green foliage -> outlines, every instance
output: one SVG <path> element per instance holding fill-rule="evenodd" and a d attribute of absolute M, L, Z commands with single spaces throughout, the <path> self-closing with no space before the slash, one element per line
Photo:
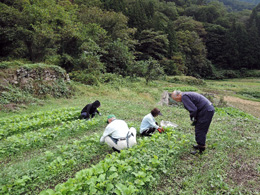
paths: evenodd
<path fill-rule="evenodd" d="M 213 73 L 211 77 L 210 78 L 219 80 L 220 79 L 234 78 L 238 78 L 255 77 L 259 77 L 260 74 L 258 70 L 251 70 L 243 69 L 243 68 L 239 70 L 219 70 L 213 69 Z"/>
<path fill-rule="evenodd" d="M 161 77 L 164 73 L 163 68 L 161 68 L 159 63 L 157 62 L 159 61 L 153 60 L 151 57 L 149 60 L 145 61 L 144 66 L 145 64 L 144 78 L 145 76 L 146 83 L 147 85 L 150 81 L 155 80 Z"/>
<path fill-rule="evenodd" d="M 240 12 L 233 12 L 230 7 L 226 8 L 223 3 L 200 0 L 193 1 L 189 0 L 168 1 L 150 0 L 125 1 L 113 0 L 106 1 L 102 0 L 41 0 L 20 0 L 5 0 L 0 3 L 0 60 L 21 59 L 58 65 L 70 72 L 87 69 L 91 66 L 97 66 L 101 71 L 106 70 L 111 73 L 117 73 L 127 76 L 139 75 L 134 69 L 140 67 L 134 60 L 145 61 L 151 57 L 156 60 L 164 61 L 161 65 L 163 66 L 166 74 L 172 75 L 181 74 L 190 75 L 200 78 L 222 78 L 222 74 L 218 75 L 212 72 L 212 64 L 220 69 L 240 70 L 241 68 L 250 69 L 259 69 L 260 49 L 260 32 L 259 5 L 252 10 L 244 10 Z M 221 0 L 237 10 L 241 10 L 248 6 L 228 0 Z M 91 56 L 84 56 L 84 51 L 93 52 Z M 91 71 L 94 76 L 99 77 L 100 75 Z"/>
<path fill-rule="evenodd" d="M 67 137 L 81 131 L 85 131 L 85 130 L 98 124 L 99 120 L 94 120 L 90 121 L 82 120 L 76 119 L 78 120 L 71 121 L 67 121 L 65 124 L 61 125 L 55 125 L 51 127 L 41 128 L 37 129 L 37 131 L 31 131 L 25 132 L 21 134 L 16 134 L 8 137 L 2 140 L 0 144 L 1 146 L 1 152 L 0 150 L 1 155 L 0 158 L 2 158 L 8 155 L 11 156 L 23 151 L 34 148 L 40 148 L 44 147 L 50 142 L 54 140 L 58 140 L 62 138 L 63 137 Z"/>
<path fill-rule="evenodd" d="M 53 65 L 49 65 L 41 63 L 35 64 L 29 64 L 23 63 L 19 61 L 15 61 L 5 62 L 5 61 L 0 63 L 0 67 L 2 67 L 3 74 L 0 74 L 1 80 L 5 80 L 9 82 L 2 82 L 0 90 L 0 105 L 11 104 L 16 104 L 19 108 L 19 104 L 26 104 L 39 102 L 39 99 L 44 98 L 53 97 L 57 98 L 66 97 L 70 97 L 73 93 L 73 87 L 70 83 L 66 81 L 66 74 L 65 70 L 58 66 Z M 16 84 L 14 84 L 13 77 L 10 78 L 10 74 L 16 75 L 16 77 L 20 76 L 18 80 L 15 80 Z M 16 72 L 20 72 L 19 74 Z"/>
<path fill-rule="evenodd" d="M 100 7 L 102 6 L 102 4 L 100 0 L 75 0 L 73 1 L 76 5 L 77 4 L 80 6 L 95 7 L 93 6 Z"/>
<path fill-rule="evenodd" d="M 21 88 L 10 85 L 7 86 L 3 86 L 2 85 L 0 95 L 1 93 L 0 100 L 0 104 L 5 105 L 3 104 L 8 104 L 12 103 L 17 104 L 22 104 L 35 103 L 39 101 L 37 98 L 33 97 L 34 96 L 27 91 L 22 90 Z"/>
<path fill-rule="evenodd" d="M 164 73 L 165 71 L 166 75 L 180 75 L 180 73 L 178 69 L 178 66 L 176 65 L 174 60 L 170 60 L 164 59 L 160 61 L 160 65 L 164 68 Z"/>
<path fill-rule="evenodd" d="M 167 53 L 168 43 L 167 35 L 162 32 L 159 31 L 145 30 L 140 33 L 139 40 L 140 44 L 137 49 L 140 53 L 141 51 L 141 56 L 139 56 L 139 59 L 143 59 L 147 60 L 151 57 L 157 60 L 161 60 Z"/>
<path fill-rule="evenodd" d="M 239 91 L 238 94 L 240 94 L 246 97 L 258 99 L 260 99 L 260 91 L 253 91 L 249 89 L 245 90 L 246 89 Z"/>
<path fill-rule="evenodd" d="M 193 85 L 206 85 L 206 82 L 204 80 L 189 76 L 178 76 L 170 77 L 168 76 L 166 80 L 169 82 L 174 83 L 186 84 Z"/>
<path fill-rule="evenodd" d="M 222 3 L 218 2 L 214 1 L 216 2 L 211 2 L 205 5 L 197 6 L 199 5 L 193 5 L 189 7 L 185 10 L 185 14 L 188 16 L 192 16 L 198 21 L 202 22 L 213 23 L 220 17 L 226 14 L 228 14 L 227 13 L 226 9 Z"/>
<path fill-rule="evenodd" d="M 140 121 L 157 103 L 162 91 L 165 87 L 169 89 L 177 88 L 183 91 L 197 89 L 209 90 L 214 83 L 229 91 L 230 87 L 236 88 L 235 80 L 227 82 L 211 81 L 209 86 L 195 87 L 158 81 L 145 85 L 141 77 L 140 82 L 134 81 L 130 82 L 125 78 L 106 73 L 107 79 L 116 82 L 97 86 L 83 86 L 81 95 L 72 99 L 48 101 L 49 105 L 38 107 L 36 112 L 33 106 L 30 110 L 15 113 L 9 113 L 0 118 L 0 128 L 6 133 L 0 143 L 0 153 L 2 165 L 0 175 L 0 194 L 85 194 L 157 194 L 194 194 L 194 189 L 201 194 L 257 194 L 259 190 L 256 180 L 259 169 L 257 158 L 260 150 L 260 145 L 258 141 L 259 133 L 259 119 L 234 108 L 217 108 L 207 136 L 207 148 L 203 155 L 190 156 L 189 152 L 194 142 L 194 128 L 190 126 L 188 113 L 183 107 L 167 106 L 161 106 L 160 108 L 164 116 L 158 116 L 157 120 L 166 119 L 178 124 L 177 128 L 165 128 L 165 133 L 155 133 L 150 137 L 141 137 L 137 135 L 137 145 L 129 149 L 123 150 L 119 153 L 114 152 L 108 147 L 99 143 L 100 138 L 106 125 L 105 118 L 97 116 L 89 121 L 83 120 L 77 120 L 82 105 L 98 98 L 102 103 L 101 111 L 103 116 L 112 113 L 128 122 L 139 131 Z M 247 175 L 248 171 L 240 173 L 241 167 L 249 168 L 251 178 L 245 177 L 247 183 L 241 184 L 233 174 L 240 172 L 239 178 Z M 239 86 L 246 84 L 252 88 L 252 79 L 239 81 Z M 124 86 L 117 88 L 112 86 L 121 80 L 125 80 Z M 76 104 L 76 108 L 64 108 Z M 254 78 L 256 86 L 259 81 Z"/>
<path fill-rule="evenodd" d="M 6 176 L 0 180 L 1 186 L 2 187 L 0 191 L 1 193 L 5 193 L 12 190 L 12 193 L 27 193 L 31 194 L 32 190 L 35 193 L 40 190 L 39 185 L 44 182 L 48 182 L 49 178 L 54 182 L 59 182 L 59 177 L 65 174 L 69 174 L 74 169 L 83 165 L 94 159 L 98 153 L 99 158 L 104 158 L 106 154 L 105 155 L 106 147 L 100 144 L 99 143 L 100 134 L 94 134 L 90 136 L 85 136 L 80 140 L 70 140 L 65 143 L 61 145 L 55 145 L 55 150 L 45 151 L 42 156 L 39 157 L 28 162 L 29 166 L 29 170 L 20 170 L 18 173 L 16 169 L 17 166 L 8 167 L 8 171 L 3 172 L 0 174 L 5 174 Z M 89 123 L 84 123 L 89 127 L 94 127 L 98 125 L 97 123 L 93 125 Z M 27 166 L 22 163 L 20 163 L 20 166 Z M 64 119 L 61 115 L 61 119 Z"/>
<path fill-rule="evenodd" d="M 69 73 L 71 79 L 75 81 L 80 82 L 84 84 L 91 85 L 98 85 L 99 81 L 100 77 L 99 79 L 94 73 L 89 73 L 88 70 L 81 70 L 79 71 L 73 71 Z"/>
<path fill-rule="evenodd" d="M 134 60 L 134 56 L 127 46 L 122 40 L 119 39 L 115 41 L 110 43 L 107 47 L 107 51 L 108 53 L 103 55 L 103 57 L 106 62 L 106 66 L 107 72 L 116 73 L 125 76 L 128 74 L 127 72 L 129 68 L 131 71 L 131 67 L 132 65 Z"/>
<path fill-rule="evenodd" d="M 183 136 L 178 132 L 168 128 L 165 134 L 160 135 L 156 133 L 152 138 L 140 140 L 140 144 L 131 149 L 124 150 L 119 154 L 113 154 L 108 156 L 102 161 L 88 169 L 85 169 L 78 172 L 75 177 L 70 179 L 65 183 L 57 185 L 54 190 L 43 191 L 39 194 L 46 194 L 50 192 L 57 195 L 59 192 L 74 193 L 80 193 L 84 191 L 86 193 L 93 194 L 102 193 L 100 194 L 114 193 L 118 194 L 147 193 L 147 191 L 156 181 L 159 174 L 167 171 L 167 160 L 170 156 L 175 160 L 182 152 L 179 146 L 185 146 L 188 141 L 185 136 Z M 158 153 L 158 151 L 154 148 L 161 148 L 163 152 Z M 172 140 L 169 142 L 165 142 L 165 140 Z"/>
<path fill-rule="evenodd" d="M 115 84 L 120 83 L 123 77 L 120 75 L 109 73 L 105 73 L 104 75 L 103 73 L 100 79 L 102 83 L 108 83 L 112 84 L 113 83 Z"/>
<path fill-rule="evenodd" d="M 198 88 L 190 86 L 186 86 L 182 87 L 178 86 L 179 87 L 165 87 L 164 90 L 168 90 L 169 92 L 173 92 L 175 90 L 179 90 L 183 92 L 195 92 L 199 91 Z"/>
<path fill-rule="evenodd" d="M 27 115 L 19 116 L 15 116 L 14 119 L 3 119 L 0 121 L 1 125 L 0 130 L 0 140 L 7 137 L 11 135 L 41 129 L 39 128 L 47 127 L 52 125 L 59 124 L 63 121 L 67 121 L 74 120 L 79 118 L 80 114 L 77 110 L 75 113 L 75 108 L 71 108 L 69 109 L 62 109 L 39 113 L 39 112 L 34 115 L 30 115 L 26 116 Z"/>
<path fill-rule="evenodd" d="M 236 117 L 247 119 L 255 119 L 255 117 L 240 110 L 232 107 L 227 107 L 221 108 L 217 107 L 216 110 L 216 112 L 223 116 L 223 115 L 227 116 Z"/>

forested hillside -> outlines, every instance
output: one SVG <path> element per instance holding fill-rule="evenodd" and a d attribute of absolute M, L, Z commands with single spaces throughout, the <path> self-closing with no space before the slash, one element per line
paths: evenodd
<path fill-rule="evenodd" d="M 169 0 L 163 1 L 153 0 L 17 0 L 3 0 L 0 4 L 0 61 L 7 61 L 15 59 L 24 61 L 39 62 L 58 65 L 65 69 L 69 72 L 72 79 L 89 84 L 95 84 L 101 75 L 113 73 L 125 76 L 141 76 L 149 79 L 158 77 L 163 74 L 170 75 L 189 75 L 201 78 L 212 78 L 219 79 L 227 77 L 236 77 L 247 76 L 247 70 L 260 69 L 260 4 L 251 10 L 231 12 L 221 3 L 217 1 L 208 2 L 196 0 Z"/>

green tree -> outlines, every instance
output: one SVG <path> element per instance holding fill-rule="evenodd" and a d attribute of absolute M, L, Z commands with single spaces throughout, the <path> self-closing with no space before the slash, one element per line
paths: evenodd
<path fill-rule="evenodd" d="M 178 51 L 178 47 L 176 37 L 176 33 L 175 28 L 173 22 L 169 22 L 166 29 L 167 36 L 168 42 L 169 40 L 168 49 L 168 57 L 170 57 L 174 55 L 172 54 Z"/>
<path fill-rule="evenodd" d="M 81 8 L 82 6 L 93 7 L 102 7 L 103 5 L 101 0 L 73 0 L 73 3 L 78 4 Z"/>
<path fill-rule="evenodd" d="M 205 28 L 206 28 L 207 34 L 205 40 L 208 53 L 207 54 L 207 58 L 215 65 L 220 68 L 221 67 L 225 64 L 226 64 L 225 58 L 225 54 L 226 52 L 223 48 L 223 47 L 226 43 L 226 38 L 227 29 L 219 25 L 213 24 L 207 24 Z"/>
<path fill-rule="evenodd" d="M 18 9 L 12 6 L 9 6 L 3 3 L 0 3 L 0 56 L 3 57 L 25 57 L 26 47 L 24 44 L 23 40 L 24 36 L 22 32 L 23 28 L 24 16 Z M 22 9 L 22 5 L 18 7 Z"/>
<path fill-rule="evenodd" d="M 138 32 L 142 32 L 141 31 L 150 27 L 149 20 L 148 16 L 146 15 L 145 2 L 140 0 L 137 0 L 133 2 L 128 4 L 126 12 L 126 16 L 128 16 L 129 20 L 128 25 L 133 28 L 137 28 Z"/>
<path fill-rule="evenodd" d="M 201 38 L 205 37 L 206 33 L 205 29 L 202 23 L 194 20 L 193 18 L 185 16 L 181 16 L 175 21 L 174 22 L 175 30 L 178 31 L 186 31 L 186 30 L 191 32 L 193 31 L 197 33 Z"/>
<path fill-rule="evenodd" d="M 111 73 L 115 73 L 120 74 L 124 76 L 128 75 L 128 70 L 131 69 L 131 65 L 132 65 L 134 61 L 134 57 L 133 53 L 132 53 L 124 42 L 119 39 L 108 44 L 107 49 L 107 54 L 104 54 L 102 59 L 106 64 L 106 68 L 107 72 Z"/>
<path fill-rule="evenodd" d="M 86 7 L 82 7 L 78 13 L 79 20 L 84 24 L 94 23 L 98 24 L 104 29 L 108 32 L 108 36 L 109 36 L 113 39 L 111 40 L 116 40 L 119 38 L 122 40 L 127 41 L 125 42 L 129 43 L 130 48 L 132 45 L 130 44 L 134 44 L 134 40 L 132 40 L 132 37 L 136 30 L 128 27 L 127 22 L 128 22 L 128 18 L 124 15 L 121 13 L 117 13 L 113 11 L 103 11 L 102 9 L 95 7 L 88 8 Z"/>
<path fill-rule="evenodd" d="M 182 53 L 185 64 L 187 68 L 187 74 L 192 76 L 199 77 L 204 77 L 209 76 L 212 74 L 212 70 L 211 63 L 207 60 L 206 55 L 206 48 L 202 40 L 198 35 L 197 33 L 193 31 L 191 32 L 187 30 L 185 31 L 179 31 L 176 33 L 178 42 L 179 50 Z"/>
<path fill-rule="evenodd" d="M 178 68 L 174 61 L 175 60 L 170 60 L 166 58 L 165 58 L 161 60 L 160 63 L 161 67 L 163 68 L 166 75 L 175 75 L 180 74 L 180 71 L 179 73 Z"/>
<path fill-rule="evenodd" d="M 141 52 L 140 53 L 140 56 L 139 54 L 138 58 L 143 60 L 144 59 L 148 60 L 151 57 L 155 59 L 156 60 L 160 60 L 167 55 L 168 42 L 167 35 L 160 31 L 145 30 L 141 32 L 139 38 L 139 44 L 137 47 L 137 51 Z"/>
<path fill-rule="evenodd" d="M 123 12 L 124 14 L 126 7 L 126 5 L 125 0 L 102 0 L 103 5 L 106 10 L 112 10 L 116 12 Z"/>
<path fill-rule="evenodd" d="M 150 81 L 158 79 L 158 78 L 164 74 L 163 68 L 159 66 L 161 65 L 159 63 L 158 61 L 151 58 L 149 58 L 149 59 L 145 61 L 144 66 L 145 66 L 144 69 L 144 75 L 146 82 L 147 85 Z"/>

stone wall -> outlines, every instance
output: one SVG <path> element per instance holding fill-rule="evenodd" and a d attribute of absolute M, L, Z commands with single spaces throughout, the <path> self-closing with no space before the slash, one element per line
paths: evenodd
<path fill-rule="evenodd" d="M 58 98 L 63 97 L 68 97 L 73 95 L 73 91 L 69 81 L 70 81 L 69 77 L 65 70 L 58 66 L 42 64 L 20 64 L 0 63 L 0 105 L 4 105 L 17 104 L 15 105 L 23 104 L 27 104 L 38 99 L 42 99 L 50 97 Z"/>
<path fill-rule="evenodd" d="M 10 84 L 13 85 L 18 86 L 22 88 L 32 84 L 35 81 L 49 81 L 50 83 L 59 79 L 66 81 L 70 81 L 68 74 L 67 75 L 65 71 L 60 71 L 59 69 L 55 70 L 57 69 L 51 67 L 47 68 L 31 68 L 29 69 L 24 67 L 20 67 L 18 68 L 14 68 L 0 69 L 1 73 L 0 74 L 0 84 L 5 86 Z"/>

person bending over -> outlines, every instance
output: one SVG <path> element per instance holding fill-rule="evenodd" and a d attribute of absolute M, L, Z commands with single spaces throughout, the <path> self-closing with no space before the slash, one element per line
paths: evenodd
<path fill-rule="evenodd" d="M 88 104 L 82 109 L 81 114 L 81 118 L 84 119 L 90 119 L 90 117 L 93 118 L 97 112 L 101 117 L 101 113 L 96 109 L 98 108 L 102 105 L 100 103 L 97 99 L 96 101 L 90 104 Z"/>
<path fill-rule="evenodd" d="M 195 154 L 199 151 L 200 155 L 205 150 L 206 140 L 206 136 L 214 114 L 215 110 L 212 104 L 207 98 L 202 95 L 195 92 L 183 92 L 176 90 L 173 93 L 169 94 L 172 99 L 178 102 L 182 102 L 186 110 L 188 110 L 190 114 L 190 118 L 193 123 L 191 124 L 196 127 L 195 128 L 195 139 L 197 143 L 198 144 L 192 147 L 196 150 L 191 152 L 191 154 Z"/>

